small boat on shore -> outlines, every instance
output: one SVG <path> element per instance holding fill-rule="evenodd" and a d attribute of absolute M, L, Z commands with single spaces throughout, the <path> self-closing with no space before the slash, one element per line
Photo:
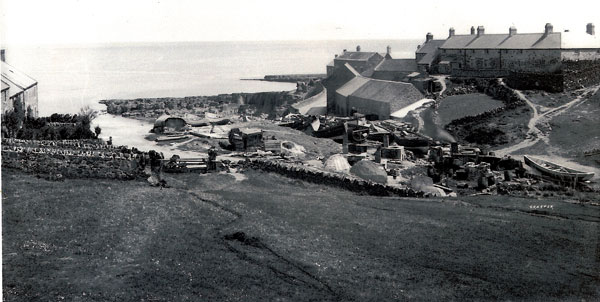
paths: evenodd
<path fill-rule="evenodd" d="M 155 141 L 158 142 L 166 142 L 178 140 L 186 139 L 190 136 L 186 135 L 168 135 L 170 136 L 156 138 Z"/>
<path fill-rule="evenodd" d="M 575 182 L 579 182 L 589 180 L 594 176 L 594 172 L 586 172 L 573 169 L 565 167 L 561 165 L 540 159 L 525 155 L 524 160 L 527 165 L 532 167 L 539 171 L 543 174 L 558 180 L 564 181 Z"/>

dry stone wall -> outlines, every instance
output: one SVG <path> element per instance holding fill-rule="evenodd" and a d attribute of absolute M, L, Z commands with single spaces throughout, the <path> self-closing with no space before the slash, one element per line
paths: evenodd
<path fill-rule="evenodd" d="M 420 191 L 416 191 L 410 188 L 390 186 L 362 179 L 351 175 L 329 172 L 297 164 L 283 162 L 264 159 L 252 159 L 240 163 L 247 168 L 261 170 L 280 174 L 291 178 L 300 179 L 304 181 L 332 186 L 342 188 L 354 192 L 372 195 L 381 196 L 421 197 L 425 197 L 425 193 Z"/>
<path fill-rule="evenodd" d="M 79 141 L 75 140 L 59 141 L 32 141 L 12 139 L 2 139 L 2 165 L 9 168 L 13 168 L 55 179 L 68 178 L 98 178 L 127 180 L 135 178 L 143 172 L 143 167 L 147 165 L 148 157 L 143 152 L 136 153 L 122 147 L 96 143 L 92 141 Z"/>

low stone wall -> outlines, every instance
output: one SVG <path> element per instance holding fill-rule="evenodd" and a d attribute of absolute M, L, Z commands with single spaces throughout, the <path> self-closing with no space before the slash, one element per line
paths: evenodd
<path fill-rule="evenodd" d="M 277 173 L 285 176 L 309 182 L 342 188 L 350 191 L 372 195 L 381 196 L 419 197 L 425 197 L 424 193 L 420 191 L 416 191 L 410 188 L 403 188 L 390 186 L 369 181 L 350 175 L 341 174 L 319 170 L 315 168 L 289 163 L 264 159 L 252 159 L 241 163 L 245 167 L 264 171 Z"/>
<path fill-rule="evenodd" d="M 565 89 L 564 84 L 564 75 L 559 73 L 553 74 L 511 72 L 506 78 L 507 85 L 515 89 L 528 90 L 543 90 L 549 92 L 561 92 Z"/>
<path fill-rule="evenodd" d="M 25 147 L 52 148 L 74 149 L 85 150 L 116 150 L 121 149 L 124 147 L 113 145 L 109 145 L 100 140 L 32 140 L 28 140 L 9 138 L 2 138 L 2 145 Z"/>
<path fill-rule="evenodd" d="M 467 79 L 461 78 L 459 79 L 451 79 L 452 82 L 459 85 L 446 91 L 439 99 L 443 98 L 447 96 L 456 95 L 475 93 L 484 93 L 493 98 L 502 101 L 505 109 L 510 109 L 525 105 L 525 103 L 511 88 L 504 85 L 497 79 L 491 79 L 469 78 Z"/>
<path fill-rule="evenodd" d="M 600 60 L 582 60 L 578 61 L 563 61 L 564 86 L 565 90 L 572 90 L 595 85 L 600 84 Z"/>
<path fill-rule="evenodd" d="M 8 138 L 2 138 L 2 166 L 23 170 L 23 171 L 40 175 L 51 179 L 74 178 L 134 179 L 139 175 L 144 175 L 143 168 L 149 165 L 150 158 L 148 153 L 138 151 L 134 148 L 130 149 L 124 146 L 109 145 L 99 140 L 24 140 Z"/>
<path fill-rule="evenodd" d="M 502 114 L 507 110 L 515 109 L 526 104 L 524 100 L 520 98 L 514 90 L 507 86 L 497 79 L 488 80 L 484 79 L 460 79 L 458 83 L 462 85 L 453 91 L 474 91 L 484 93 L 493 98 L 502 101 L 504 106 L 497 108 L 472 116 L 466 116 L 462 118 L 454 120 L 444 127 L 447 131 L 457 138 L 465 140 L 470 143 L 497 145 L 506 143 L 508 139 L 503 131 L 486 126 L 486 121 Z"/>
<path fill-rule="evenodd" d="M 70 178 L 98 178 L 127 180 L 136 178 L 139 168 L 138 161 L 134 158 L 120 158 L 72 155 L 67 155 L 56 153 L 48 153 L 34 152 L 5 150 L 3 145 L 2 156 L 2 165 L 11 168 L 19 169 L 29 173 L 47 175 L 53 178 L 59 179 L 63 177 Z"/>

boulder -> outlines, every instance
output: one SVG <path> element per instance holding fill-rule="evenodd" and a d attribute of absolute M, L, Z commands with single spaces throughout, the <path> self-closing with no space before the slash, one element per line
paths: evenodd
<path fill-rule="evenodd" d="M 383 183 L 383 184 L 387 183 L 387 174 L 385 170 L 378 164 L 368 160 L 361 160 L 352 166 L 350 170 L 351 173 L 363 179 L 368 180 L 379 183 Z"/>
<path fill-rule="evenodd" d="M 334 154 L 328 158 L 324 164 L 325 168 L 331 171 L 347 173 L 350 171 L 351 167 L 346 158 L 341 154 Z"/>

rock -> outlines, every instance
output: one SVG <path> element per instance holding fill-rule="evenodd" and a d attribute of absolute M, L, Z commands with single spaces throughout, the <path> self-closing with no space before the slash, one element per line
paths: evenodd
<path fill-rule="evenodd" d="M 387 174 L 385 170 L 379 165 L 371 161 L 367 160 L 362 160 L 353 165 L 349 172 L 361 178 L 375 182 L 384 184 L 387 183 Z"/>
<path fill-rule="evenodd" d="M 347 160 L 343 155 L 339 154 L 334 154 L 328 158 L 324 165 L 326 169 L 337 172 L 342 172 L 347 173 L 350 171 L 351 167 Z"/>

